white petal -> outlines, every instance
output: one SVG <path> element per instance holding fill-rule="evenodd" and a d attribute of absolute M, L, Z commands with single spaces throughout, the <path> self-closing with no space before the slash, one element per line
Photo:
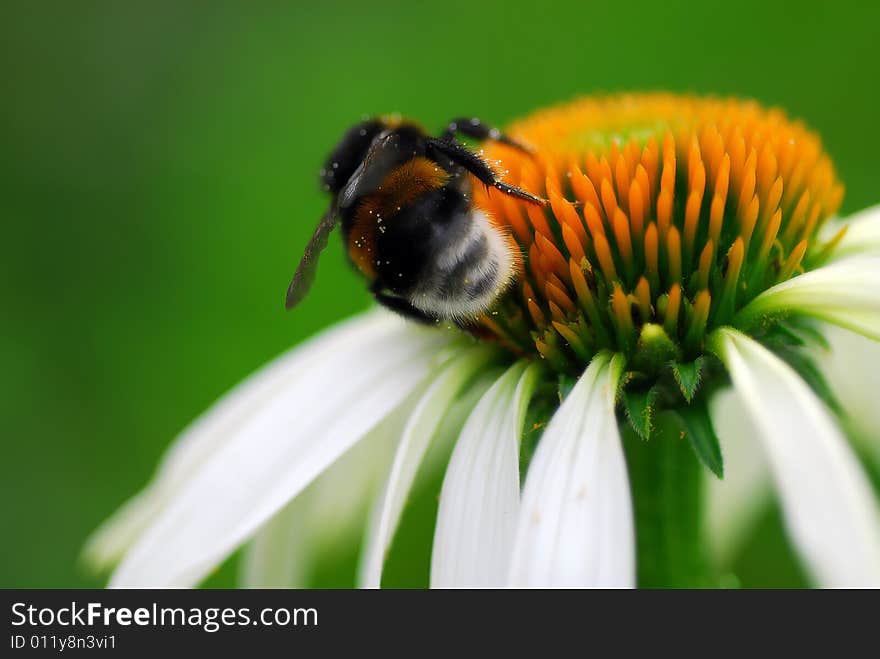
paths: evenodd
<path fill-rule="evenodd" d="M 875 341 L 880 341 L 880 326 L 877 325 L 880 318 L 876 312 L 863 312 L 847 310 L 834 310 L 827 310 L 820 312 L 814 312 L 812 315 L 817 318 L 859 334 Z"/>
<path fill-rule="evenodd" d="M 235 433 L 248 418 L 274 398 L 283 395 L 287 385 L 326 360 L 328 354 L 337 353 L 342 349 L 349 350 L 395 334 L 400 329 L 400 319 L 385 311 L 371 311 L 339 324 L 289 351 L 247 378 L 226 394 L 179 435 L 166 452 L 151 483 L 122 507 L 91 536 L 84 550 L 84 559 L 96 569 L 107 569 L 119 561 L 125 552 L 161 510 L 188 481 L 197 468 Z"/>
<path fill-rule="evenodd" d="M 880 343 L 835 327 L 827 327 L 822 330 L 831 345 L 830 350 L 817 350 L 815 354 L 818 365 L 845 411 L 847 420 L 854 431 L 849 439 L 859 442 L 880 466 L 880 406 L 877 401 L 880 390 Z"/>
<path fill-rule="evenodd" d="M 262 526 L 248 545 L 242 558 L 240 586 L 244 588 L 302 588 L 307 586 L 315 556 L 314 540 L 309 531 L 309 499 L 306 492 L 292 501 Z"/>
<path fill-rule="evenodd" d="M 761 293 L 736 316 L 738 327 L 764 314 L 782 311 L 790 311 L 809 315 L 847 328 L 880 341 L 880 256 L 858 256 L 835 262 L 791 279 Z"/>
<path fill-rule="evenodd" d="M 413 405 L 406 402 L 396 411 L 384 419 L 366 436 L 325 471 L 305 490 L 261 527 L 247 547 L 242 564 L 241 585 L 248 588 L 295 588 L 307 586 L 314 567 L 321 557 L 357 543 L 365 524 L 368 506 L 382 477 L 387 473 L 394 450 Z"/>
<path fill-rule="evenodd" d="M 768 458 L 790 535 L 804 562 L 819 584 L 826 587 L 880 586 L 880 515 L 871 489 L 857 461 L 823 405 L 799 376 L 786 364 L 757 342 L 734 330 L 721 328 L 710 337 L 710 344 L 725 364 L 732 377 L 733 383 L 757 428 Z"/>
<path fill-rule="evenodd" d="M 376 588 L 380 586 L 383 562 L 397 527 L 404 506 L 420 466 L 428 450 L 429 446 L 443 419 L 462 387 L 482 368 L 488 363 L 494 353 L 490 348 L 478 347 L 468 351 L 453 359 L 431 384 L 416 406 L 408 421 L 396 450 L 396 454 L 382 494 L 373 513 L 360 568 L 359 584 L 363 587 Z"/>
<path fill-rule="evenodd" d="M 325 351 L 322 360 L 312 360 L 251 416 L 245 419 L 222 445 L 216 447 L 149 527 L 124 559 L 111 580 L 111 586 L 182 586 L 196 584 L 201 578 L 407 397 L 437 363 L 438 352 L 449 343 L 449 333 L 410 326 L 397 319 L 385 331 L 366 340 L 336 341 L 335 349 Z"/>
<path fill-rule="evenodd" d="M 88 538 L 82 552 L 82 562 L 88 569 L 101 573 L 109 570 L 117 564 L 160 509 L 159 498 L 151 485 L 137 494 L 126 502 Z"/>
<path fill-rule="evenodd" d="M 845 223 L 831 222 L 823 234 L 830 239 L 846 224 L 847 230 L 842 239 L 836 246 L 832 255 L 834 259 L 862 253 L 880 253 L 880 205 L 875 205 L 845 219 Z"/>
<path fill-rule="evenodd" d="M 445 474 L 452 452 L 466 421 L 482 397 L 495 383 L 503 371 L 498 367 L 484 369 L 476 379 L 465 388 L 448 409 L 423 459 L 418 471 L 414 487 L 418 487 L 419 481 L 423 480 L 428 483 L 436 483 L 441 473 Z"/>
<path fill-rule="evenodd" d="M 434 538 L 431 569 L 431 587 L 498 587 L 504 585 L 519 505 L 519 444 L 526 411 L 538 374 L 538 365 L 519 362 L 506 371 L 482 398 L 468 419 L 453 452 L 443 483 Z"/>
<path fill-rule="evenodd" d="M 707 491 L 706 524 L 711 549 L 719 565 L 728 566 L 743 544 L 762 509 L 769 499 L 770 491 L 770 476 L 765 456 L 757 438 L 757 432 L 739 398 L 729 387 L 717 393 L 710 401 L 710 415 L 721 445 L 724 461 L 724 479 L 710 477 L 705 479 Z"/>
<path fill-rule="evenodd" d="M 515 539 L 510 576 L 511 585 L 529 587 L 633 587 L 635 583 L 634 535 L 631 498 L 625 461 L 615 415 L 615 395 L 622 368 L 619 358 L 610 359 L 606 354 L 599 354 L 594 359 L 551 420 L 540 441 L 527 475 Z"/>

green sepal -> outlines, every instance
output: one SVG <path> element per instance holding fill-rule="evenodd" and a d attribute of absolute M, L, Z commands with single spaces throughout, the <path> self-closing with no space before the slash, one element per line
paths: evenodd
<path fill-rule="evenodd" d="M 793 316 L 786 321 L 794 333 L 798 334 L 804 344 L 812 343 L 813 345 L 825 350 L 831 350 L 831 345 L 828 340 L 818 327 L 813 319 L 805 317 Z"/>
<path fill-rule="evenodd" d="M 653 429 L 653 419 L 655 412 L 655 406 L 659 391 L 658 387 L 653 387 L 646 391 L 625 391 L 622 397 L 627 419 L 632 427 L 643 440 L 649 440 Z"/>
<path fill-rule="evenodd" d="M 534 393 L 526 412 L 520 444 L 520 463 L 521 487 L 523 483 L 531 460 L 549 421 L 561 403 L 563 380 L 567 383 L 566 396 L 576 382 L 577 379 L 562 375 L 559 380 L 559 387 L 554 387 L 552 382 L 540 383 Z"/>
<path fill-rule="evenodd" d="M 786 347 L 817 347 L 829 351 L 831 347 L 827 339 L 816 326 L 812 319 L 798 316 L 789 316 L 784 319 L 778 321 L 766 330 L 766 334 L 760 338 L 762 342 L 771 347 L 781 346 Z"/>
<path fill-rule="evenodd" d="M 673 375 L 685 400 L 690 404 L 694 397 L 699 387 L 702 380 L 702 375 L 705 364 L 705 357 L 700 357 L 692 362 L 678 363 L 674 364 L 673 369 Z"/>
<path fill-rule="evenodd" d="M 768 344 L 786 346 L 796 346 L 800 347 L 805 345 L 806 343 L 803 337 L 791 327 L 788 326 L 786 322 L 780 321 L 770 330 L 764 340 Z"/>
<path fill-rule="evenodd" d="M 669 420 L 677 425 L 683 438 L 687 440 L 701 462 L 714 474 L 720 479 L 723 479 L 724 472 L 723 459 L 719 442 L 711 422 L 705 402 L 701 400 L 688 406 L 662 412 L 662 416 L 669 415 Z"/>
<path fill-rule="evenodd" d="M 578 381 L 578 377 L 573 376 L 566 374 L 560 374 L 558 378 L 558 401 L 557 406 L 565 400 Z"/>

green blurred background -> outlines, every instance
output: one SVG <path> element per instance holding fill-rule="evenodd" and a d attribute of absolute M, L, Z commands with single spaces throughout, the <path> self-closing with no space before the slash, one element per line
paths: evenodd
<path fill-rule="evenodd" d="M 847 186 L 845 213 L 880 200 L 877 34 L 880 4 L 863 2 L 519 2 L 332 2 L 315 3 L 4 2 L 0 14 L 0 134 L 2 141 L 0 272 L 0 419 L 2 455 L 0 466 L 0 587 L 76 587 L 102 584 L 76 566 L 78 552 L 88 532 L 148 479 L 163 449 L 183 426 L 244 375 L 301 339 L 369 304 L 363 284 L 346 266 L 339 243 L 332 241 L 312 294 L 295 314 L 283 313 L 282 297 L 302 248 L 326 202 L 315 181 L 322 159 L 344 128 L 364 114 L 398 111 L 439 129 L 452 116 L 473 114 L 501 124 L 543 105 L 598 90 L 669 89 L 750 96 L 785 107 L 821 132 Z M 800 578 L 782 541 L 776 512 L 770 509 L 736 570 L 745 585 L 795 585 Z M 228 565 L 210 583 L 232 585 L 233 569 Z"/>

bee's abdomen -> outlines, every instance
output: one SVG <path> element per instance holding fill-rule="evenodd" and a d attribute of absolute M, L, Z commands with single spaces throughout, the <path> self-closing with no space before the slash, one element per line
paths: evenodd
<path fill-rule="evenodd" d="M 457 218 L 455 231 L 448 231 L 445 242 L 435 247 L 421 274 L 407 297 L 416 308 L 442 319 L 460 321 L 472 319 L 484 313 L 507 287 L 515 275 L 516 261 L 513 241 L 490 222 L 489 218 L 480 210 L 469 208 Z"/>
<path fill-rule="evenodd" d="M 373 259 L 369 264 L 381 286 L 432 318 L 459 322 L 473 319 L 484 313 L 507 287 L 515 275 L 518 251 L 515 242 L 502 230 L 494 226 L 484 212 L 474 208 L 467 193 L 449 184 L 424 192 L 417 198 L 395 210 L 387 223 L 376 225 Z"/>

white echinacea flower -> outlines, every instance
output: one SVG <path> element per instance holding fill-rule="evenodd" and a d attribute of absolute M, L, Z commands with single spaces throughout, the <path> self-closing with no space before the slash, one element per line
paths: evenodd
<path fill-rule="evenodd" d="M 833 325 L 880 342 L 880 208 L 828 224 L 843 196 L 833 168 L 816 135 L 779 112 L 745 101 L 649 94 L 589 98 L 538 113 L 511 127 L 511 134 L 536 147 L 534 158 L 495 143 L 485 147 L 488 159 L 502 162 L 508 182 L 549 197 L 552 206 L 543 211 L 478 188 L 475 201 L 520 244 L 526 261 L 516 283 L 471 335 L 453 329 L 417 326 L 378 309 L 345 322 L 286 354 L 242 383 L 184 432 L 169 450 L 152 482 L 93 535 L 85 554 L 99 568 L 117 564 L 111 586 L 195 586 L 238 547 L 248 542 L 242 585 L 287 586 L 301 584 L 321 546 L 348 541 L 367 517 L 359 585 L 380 586 L 383 564 L 420 469 L 441 467 L 451 451 L 439 501 L 431 563 L 432 586 L 560 586 L 713 585 L 706 550 L 709 535 L 724 546 L 769 473 L 792 542 L 816 586 L 880 586 L 880 516 L 876 496 L 840 427 L 850 392 L 827 384 L 818 365 L 841 371 L 824 352 L 821 328 Z M 880 361 L 867 365 L 876 379 Z"/>

